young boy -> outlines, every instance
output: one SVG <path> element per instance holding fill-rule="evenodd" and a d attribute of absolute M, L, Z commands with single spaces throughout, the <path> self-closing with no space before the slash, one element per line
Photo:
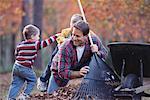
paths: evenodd
<path fill-rule="evenodd" d="M 48 39 L 41 41 L 39 41 L 39 37 L 40 33 L 39 29 L 35 26 L 30 24 L 30 25 L 25 26 L 24 31 L 23 29 L 23 34 L 25 41 L 22 41 L 16 48 L 16 53 L 15 51 L 16 59 L 16 60 L 13 67 L 12 75 L 12 82 L 10 86 L 8 96 L 8 100 L 15 100 L 20 90 L 23 86 L 26 81 L 27 83 L 27 84 L 23 94 L 21 95 L 25 98 L 29 98 L 29 96 L 34 87 L 36 83 L 36 77 L 35 73 L 32 68 L 34 62 L 37 55 L 38 50 L 39 50 L 49 45 L 57 39 L 58 34 L 55 35 L 48 38 Z"/>

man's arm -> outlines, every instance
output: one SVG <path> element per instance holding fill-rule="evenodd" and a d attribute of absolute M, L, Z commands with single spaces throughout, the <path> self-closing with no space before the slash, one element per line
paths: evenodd
<path fill-rule="evenodd" d="M 80 75 L 80 71 L 71 71 L 71 74 L 70 75 L 71 79 L 79 78 L 83 77 Z"/>
<path fill-rule="evenodd" d="M 58 66 L 58 70 L 59 76 L 63 78 L 63 79 L 67 79 L 70 80 L 68 79 L 80 78 L 86 75 L 89 71 L 89 66 L 85 66 L 80 69 L 80 71 L 76 71 L 70 70 L 72 66 L 73 67 L 71 64 L 72 62 L 72 58 L 67 50 L 68 49 L 64 49 L 63 47 L 62 51 L 60 48 L 58 55 L 59 53 L 58 57 L 59 55 Z"/>
<path fill-rule="evenodd" d="M 70 74 L 71 78 L 71 79 L 80 78 L 85 76 L 89 71 L 90 67 L 89 66 L 85 66 L 81 68 L 80 71 L 71 71 L 71 76 Z"/>
<path fill-rule="evenodd" d="M 71 69 L 71 57 L 67 49 L 63 46 L 61 47 L 60 48 L 58 52 L 58 58 L 59 56 L 58 63 L 58 73 L 61 78 L 69 80 L 70 78 L 71 72 L 70 67 Z"/>

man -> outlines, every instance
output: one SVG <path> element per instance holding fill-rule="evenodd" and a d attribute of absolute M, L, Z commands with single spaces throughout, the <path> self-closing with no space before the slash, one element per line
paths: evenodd
<path fill-rule="evenodd" d="M 37 85 L 37 89 L 38 89 L 43 92 L 44 90 L 45 92 L 47 88 L 47 84 L 50 77 L 51 73 L 50 69 L 52 60 L 55 55 L 56 54 L 58 50 L 58 46 L 62 43 L 64 42 L 64 40 L 70 36 L 72 30 L 70 30 L 73 26 L 73 24 L 80 20 L 83 20 L 83 17 L 79 14 L 75 14 L 71 17 L 70 24 L 70 28 L 69 28 L 62 30 L 60 37 L 59 35 L 57 39 L 58 45 L 55 49 L 52 54 L 49 62 L 46 68 L 39 78 L 38 77 Z"/>
<path fill-rule="evenodd" d="M 92 39 L 94 44 L 92 45 L 90 45 L 89 38 L 88 39 L 89 28 L 88 24 L 82 20 L 80 20 L 73 25 L 73 30 L 71 36 L 71 38 L 65 41 L 60 47 L 58 52 L 53 59 L 52 63 L 51 68 L 52 73 L 49 82 L 49 84 L 47 92 L 50 93 L 51 93 L 56 90 L 60 87 L 62 87 L 66 85 L 70 79 L 80 78 L 85 76 L 89 71 L 90 69 L 88 65 L 94 52 L 98 54 L 101 58 L 105 58 L 107 54 L 107 52 L 106 50 L 98 38 L 94 36 Z"/>

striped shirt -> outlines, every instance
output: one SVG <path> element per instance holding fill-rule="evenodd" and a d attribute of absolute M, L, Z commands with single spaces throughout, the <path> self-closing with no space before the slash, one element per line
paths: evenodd
<path fill-rule="evenodd" d="M 21 42 L 16 48 L 16 53 L 15 51 L 16 57 L 16 62 L 14 63 L 20 64 L 27 67 L 32 67 L 33 63 L 34 63 L 35 59 L 37 56 L 38 49 L 39 50 L 45 47 L 46 47 L 55 41 L 58 35 L 57 33 L 56 35 L 54 35 L 45 40 L 41 41 L 36 41 L 29 39 L 31 40 L 26 40 Z"/>

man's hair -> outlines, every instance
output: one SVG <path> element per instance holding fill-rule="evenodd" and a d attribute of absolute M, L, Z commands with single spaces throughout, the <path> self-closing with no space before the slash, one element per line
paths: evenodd
<path fill-rule="evenodd" d="M 73 27 L 75 27 L 75 28 L 80 30 L 80 32 L 81 30 L 84 36 L 88 34 L 90 29 L 89 30 L 89 26 L 88 23 L 82 20 L 80 20 L 74 24 Z"/>
<path fill-rule="evenodd" d="M 38 29 L 36 26 L 35 26 L 31 24 L 27 25 L 26 25 L 23 30 L 23 35 L 24 39 L 31 39 L 32 34 L 34 37 L 35 35 L 40 33 L 39 27 Z"/>
<path fill-rule="evenodd" d="M 79 14 L 75 14 L 71 17 L 70 26 L 72 23 L 72 25 L 76 23 L 77 21 L 82 20 L 83 20 L 83 16 Z"/>

